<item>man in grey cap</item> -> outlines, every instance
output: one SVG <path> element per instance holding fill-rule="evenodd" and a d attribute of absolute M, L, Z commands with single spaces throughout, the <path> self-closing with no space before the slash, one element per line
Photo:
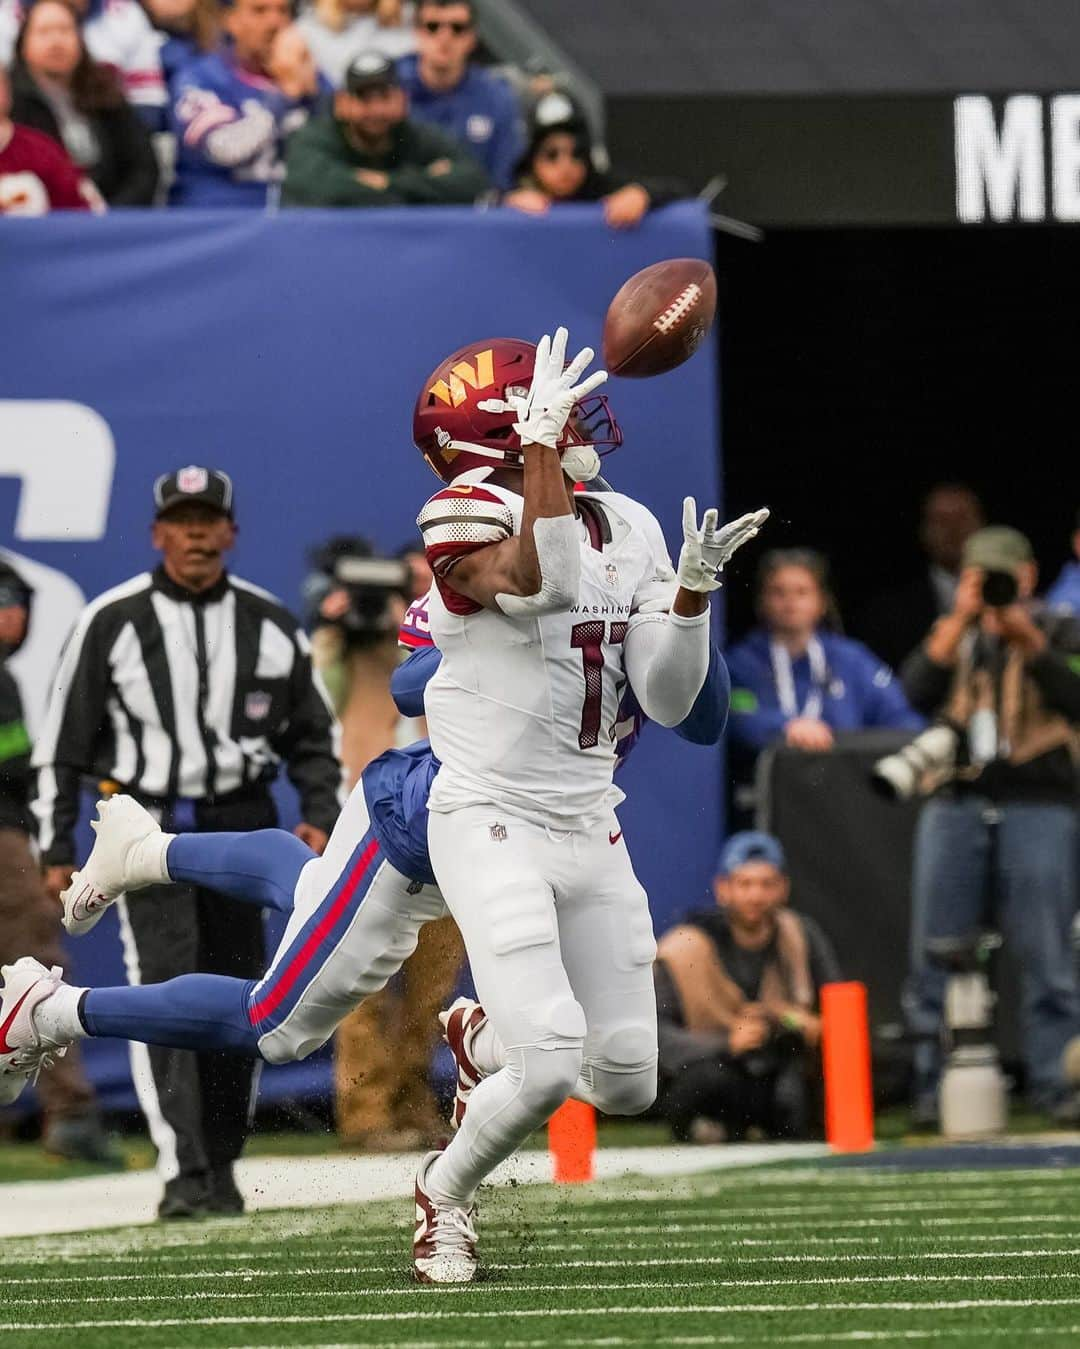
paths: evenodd
<path fill-rule="evenodd" d="M 444 131 L 408 118 L 408 100 L 395 66 L 378 52 L 365 52 L 353 60 L 345 75 L 345 87 L 334 94 L 332 114 L 315 118 L 293 136 L 288 145 L 283 201 L 285 205 L 310 206 L 432 205 L 470 204 L 490 187 L 488 179 L 481 166 Z"/>
<path fill-rule="evenodd" d="M 980 529 L 966 541 L 953 610 L 941 618 L 903 667 L 902 680 L 910 703 L 925 715 L 938 717 L 956 730 L 955 753 L 925 784 L 936 787 L 921 814 L 915 843 L 911 953 L 913 963 L 904 1002 L 916 1037 L 915 1121 L 926 1126 L 936 1120 L 940 1030 L 946 974 L 926 961 L 927 940 L 970 935 L 985 926 L 1000 926 L 1019 957 L 1023 974 L 1022 1015 L 1028 1093 L 1033 1105 L 1066 1119 L 1074 1112 L 1060 1068 L 1063 1047 L 1080 1029 L 1080 995 L 1069 935 L 1080 897 L 1077 876 L 1080 727 L 1080 620 L 1050 611 L 1032 600 L 1038 572 L 1029 540 L 1013 528 L 994 526 Z"/>
<path fill-rule="evenodd" d="M 294 832 L 320 853 L 340 811 L 342 782 L 334 720 L 296 620 L 273 596 L 226 571 L 225 558 L 237 539 L 232 480 L 221 470 L 190 464 L 158 478 L 154 486 L 152 540 L 162 563 L 99 596 L 86 607 L 65 648 L 43 728 L 33 749 L 38 791 L 33 804 L 47 887 L 86 917 L 97 900 L 75 869 L 81 788 L 87 779 L 103 797 L 126 793 L 152 812 L 169 833 L 266 829 L 278 824 L 270 787 L 282 765 L 299 793 L 302 822 Z M 131 1045 L 133 1075 L 166 1186 L 159 1212 L 164 1219 L 243 1210 L 232 1170 L 250 1128 L 250 1105 L 256 1082 L 251 1061 L 230 1055 Z M 162 896 L 151 887 L 118 902 L 119 934 L 130 984 L 153 983 L 196 972 L 256 979 L 265 962 L 262 914 L 205 886 L 185 885 Z"/>

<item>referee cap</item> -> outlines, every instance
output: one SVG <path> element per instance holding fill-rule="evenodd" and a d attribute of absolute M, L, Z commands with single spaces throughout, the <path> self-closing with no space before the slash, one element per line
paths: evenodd
<path fill-rule="evenodd" d="M 190 465 L 163 475 L 155 481 L 154 488 L 155 518 L 159 518 L 174 507 L 191 502 L 198 502 L 211 506 L 229 518 L 233 519 L 233 484 L 230 476 L 220 470 L 200 466 Z"/>

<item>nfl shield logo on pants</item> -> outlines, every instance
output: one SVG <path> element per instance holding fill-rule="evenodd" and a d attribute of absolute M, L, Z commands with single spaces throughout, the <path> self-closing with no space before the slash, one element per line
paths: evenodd
<path fill-rule="evenodd" d="M 271 709 L 272 699 L 269 693 L 262 691 L 256 691 L 246 695 L 244 707 L 246 718 L 250 721 L 261 721 L 267 717 Z"/>
<path fill-rule="evenodd" d="M 502 823 L 495 823 L 490 826 L 490 835 L 493 841 L 501 842 L 507 838 L 507 829 Z"/>

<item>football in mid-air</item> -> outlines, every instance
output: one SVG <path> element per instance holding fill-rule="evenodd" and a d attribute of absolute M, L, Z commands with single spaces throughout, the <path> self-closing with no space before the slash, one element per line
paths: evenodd
<path fill-rule="evenodd" d="M 613 298 L 606 315 L 603 337 L 603 356 L 606 369 L 613 375 L 635 378 L 654 376 L 674 369 L 691 357 L 704 339 L 714 319 L 716 306 L 716 277 L 710 264 L 703 259 L 680 258 L 666 260 L 646 267 L 628 279 Z"/>

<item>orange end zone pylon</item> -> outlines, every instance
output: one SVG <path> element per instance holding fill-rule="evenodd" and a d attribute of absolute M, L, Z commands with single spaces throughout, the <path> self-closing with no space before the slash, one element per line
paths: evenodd
<path fill-rule="evenodd" d="M 837 1152 L 859 1152 L 871 1149 L 874 1143 L 874 1131 L 871 1066 L 866 987 L 858 982 L 824 984 L 821 991 L 822 1025 L 822 1047 L 825 1089 L 826 1138 L 830 1146 Z"/>
<path fill-rule="evenodd" d="M 596 1112 L 594 1106 L 571 1099 L 566 1101 L 550 1118 L 548 1126 L 549 1148 L 554 1160 L 555 1178 L 556 1183 L 578 1183 L 592 1180 L 594 1173 L 594 1156 L 596 1145 Z"/>

